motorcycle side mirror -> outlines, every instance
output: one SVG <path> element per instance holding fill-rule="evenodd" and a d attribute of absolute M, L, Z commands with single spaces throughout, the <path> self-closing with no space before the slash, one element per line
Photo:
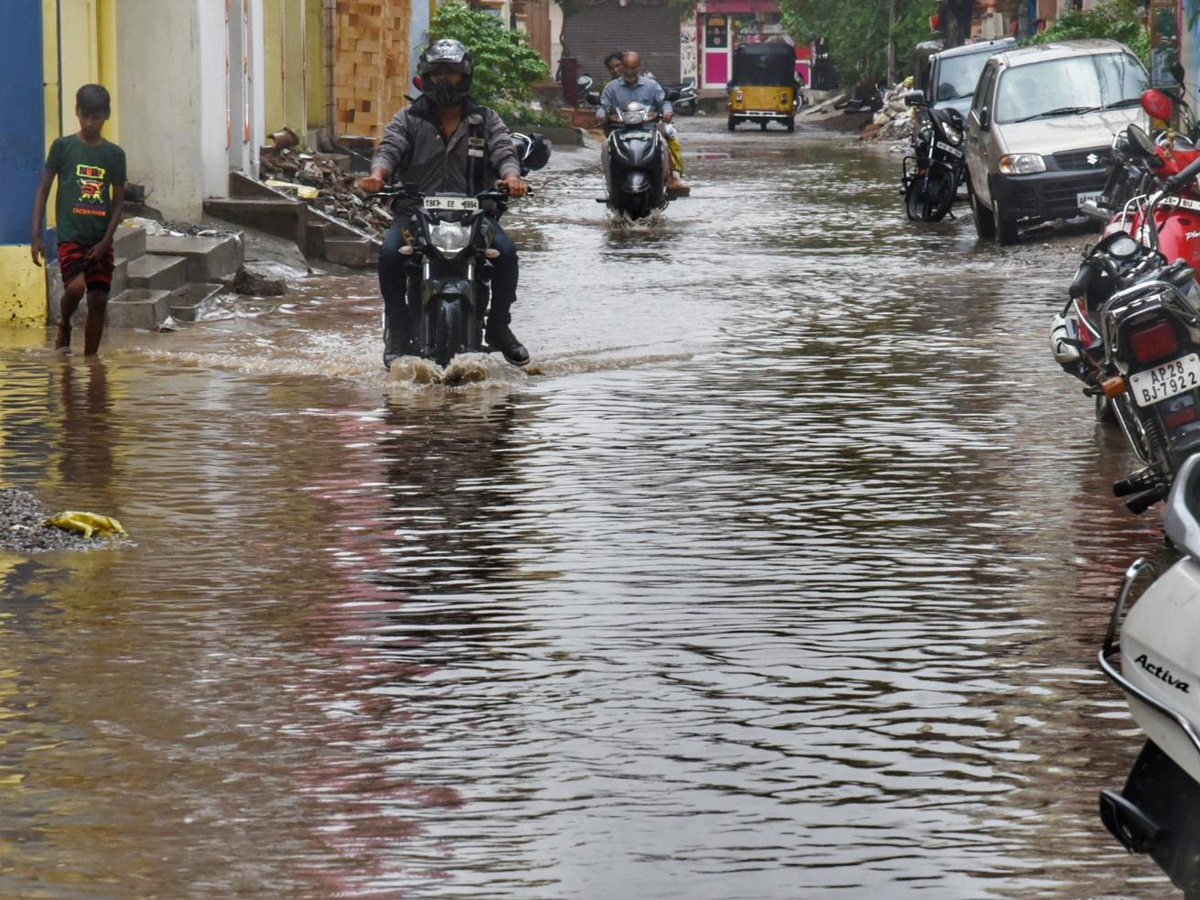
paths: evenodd
<path fill-rule="evenodd" d="M 1174 80 L 1181 86 L 1185 83 L 1185 72 L 1184 68 L 1180 62 L 1177 61 L 1171 65 L 1169 71 Z"/>
<path fill-rule="evenodd" d="M 902 99 L 905 105 L 911 107 L 924 102 L 925 98 L 924 92 L 919 89 L 907 91 L 902 95 Z"/>
<path fill-rule="evenodd" d="M 1143 109 L 1151 118 L 1163 121 L 1169 121 L 1172 117 L 1174 106 L 1170 98 L 1160 90 L 1152 89 L 1143 93 L 1141 99 L 1141 105 Z"/>
<path fill-rule="evenodd" d="M 1155 144 L 1144 130 L 1135 124 L 1130 124 L 1126 131 L 1130 147 L 1136 150 L 1139 156 L 1145 159 L 1156 160 L 1158 156 Z"/>

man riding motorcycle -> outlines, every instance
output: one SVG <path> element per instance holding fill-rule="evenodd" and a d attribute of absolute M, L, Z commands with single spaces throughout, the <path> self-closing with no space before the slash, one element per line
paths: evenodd
<path fill-rule="evenodd" d="M 661 122 L 669 125 L 674 118 L 673 108 L 662 87 L 652 78 L 640 74 L 640 55 L 635 51 L 627 51 L 622 54 L 621 65 L 621 77 L 610 82 L 604 88 L 597 110 L 597 117 L 605 122 L 613 109 L 624 109 L 629 102 L 640 103 L 660 114 Z M 667 158 L 666 185 L 669 189 L 682 189 L 686 187 L 675 172 L 674 153 L 668 153 Z M 607 185 L 610 175 L 607 143 L 602 148 L 602 163 Z M 675 138 L 660 124 L 664 137 L 670 141 Z"/>
<path fill-rule="evenodd" d="M 390 179 L 414 183 L 422 195 L 448 192 L 475 195 L 497 181 L 514 197 L 524 196 L 528 190 L 508 129 L 495 111 L 477 104 L 469 97 L 473 79 L 473 59 L 465 46 L 457 40 L 444 39 L 432 42 L 421 54 L 418 70 L 423 94 L 414 103 L 398 112 L 390 122 L 372 160 L 371 174 L 358 184 L 365 193 L 379 192 Z M 385 307 L 384 365 L 389 367 L 396 358 L 414 353 L 413 326 L 406 302 L 408 283 L 405 258 L 399 253 L 413 218 L 411 203 L 401 201 L 380 253 L 379 276 Z M 526 365 L 530 355 L 510 329 L 510 307 L 515 300 L 518 281 L 518 259 L 515 245 L 500 226 L 495 215 L 487 217 L 491 248 L 500 254 L 494 261 L 486 338 L 512 365 Z"/>

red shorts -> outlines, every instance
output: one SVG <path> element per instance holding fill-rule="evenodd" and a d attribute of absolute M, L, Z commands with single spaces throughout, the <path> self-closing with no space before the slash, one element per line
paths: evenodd
<path fill-rule="evenodd" d="M 58 244 L 58 253 L 63 285 L 68 285 L 81 274 L 85 275 L 87 291 L 109 291 L 111 284 L 114 267 L 114 256 L 112 246 L 98 259 L 87 260 L 86 255 L 91 247 L 71 242 Z"/>

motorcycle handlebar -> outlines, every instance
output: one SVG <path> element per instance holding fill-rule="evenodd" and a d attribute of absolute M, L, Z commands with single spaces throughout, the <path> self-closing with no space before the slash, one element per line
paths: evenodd
<path fill-rule="evenodd" d="M 1196 177 L 1200 172 L 1200 157 L 1196 158 L 1177 174 L 1170 177 L 1165 180 L 1165 189 L 1169 192 L 1174 192 Z"/>
<path fill-rule="evenodd" d="M 394 199 L 398 198 L 418 200 L 423 200 L 427 195 L 402 185 L 394 188 L 384 188 L 383 190 L 365 195 L 370 199 Z M 509 191 L 505 188 L 492 188 L 474 195 L 477 200 L 505 202 L 514 199 Z M 532 187 L 527 187 L 527 195 L 531 195 L 535 192 Z"/>

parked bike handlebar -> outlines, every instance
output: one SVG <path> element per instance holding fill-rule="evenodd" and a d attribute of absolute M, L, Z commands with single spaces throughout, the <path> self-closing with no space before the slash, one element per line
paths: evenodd
<path fill-rule="evenodd" d="M 1164 187 L 1167 192 L 1173 192 L 1189 182 L 1200 174 L 1200 157 L 1199 156 L 1178 173 L 1166 179 Z"/>

